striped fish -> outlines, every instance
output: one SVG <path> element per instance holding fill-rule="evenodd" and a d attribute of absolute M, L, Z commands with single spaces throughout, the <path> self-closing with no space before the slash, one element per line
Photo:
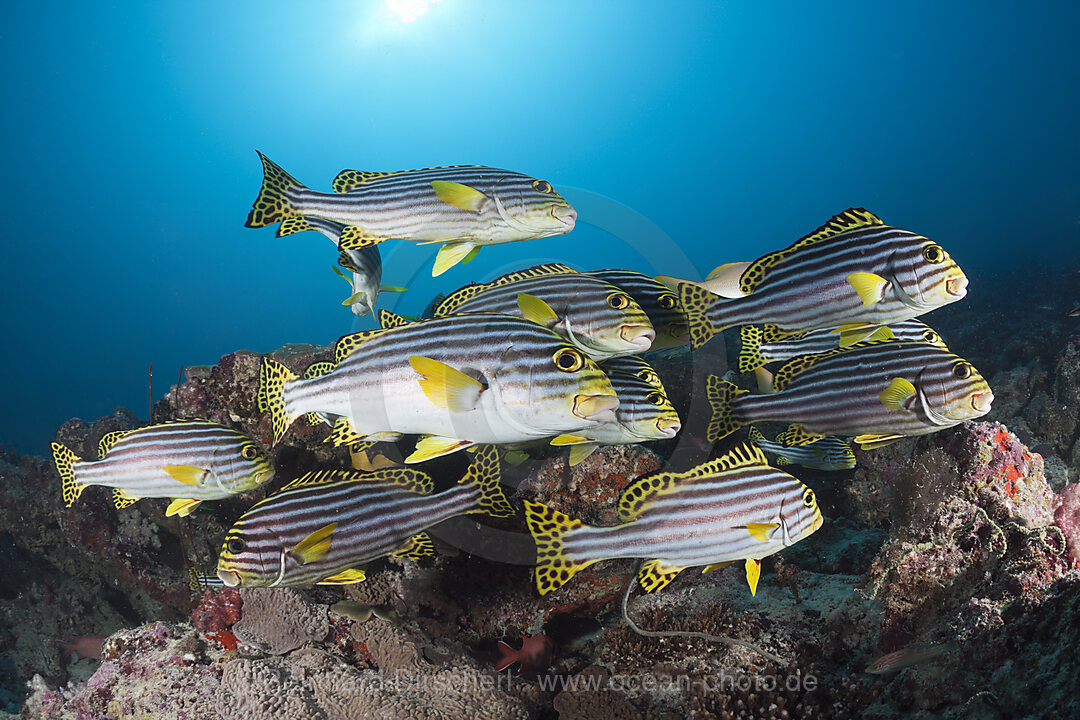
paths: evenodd
<path fill-rule="evenodd" d="M 490 312 L 521 316 L 553 330 L 580 348 L 594 360 L 648 351 L 656 334 L 647 315 L 630 295 L 611 284 L 559 264 L 544 264 L 506 274 L 489 283 L 467 285 L 450 294 L 435 310 L 434 317 L 440 317 L 463 312 Z"/>
<path fill-rule="evenodd" d="M 338 242 L 342 250 L 358 249 L 395 238 L 424 243 L 442 243 L 432 273 L 437 277 L 455 264 L 470 258 L 483 246 L 555 236 L 570 232 L 575 226 L 576 212 L 549 183 L 519 173 L 477 165 L 440 167 L 396 172 L 342 171 L 333 182 L 334 193 L 320 193 L 304 186 L 259 152 L 264 172 L 262 187 L 244 226 L 259 228 L 297 216 L 325 218 L 345 225 Z"/>
<path fill-rule="evenodd" d="M 616 373 L 635 377 L 646 382 L 661 393 L 666 396 L 666 390 L 659 376 L 653 367 L 641 357 L 631 355 L 607 359 L 600 363 L 601 368 L 610 376 Z"/>
<path fill-rule="evenodd" d="M 885 225 L 878 217 L 860 207 L 836 215 L 824 225 L 787 248 L 767 255 L 752 263 L 732 263 L 704 284 L 666 279 L 678 284 L 679 298 L 688 319 L 693 346 L 698 348 L 719 332 L 736 325 L 773 324 L 782 332 L 792 334 L 808 330 L 841 327 L 845 329 L 884 325 L 915 317 L 965 297 L 968 279 L 941 246 L 915 233 Z"/>
<path fill-rule="evenodd" d="M 779 468 L 789 464 L 794 464 L 822 471 L 839 471 L 851 469 L 856 465 L 856 459 L 850 445 L 839 437 L 826 437 L 804 446 L 793 446 L 786 444 L 788 429 L 778 435 L 775 441 L 769 441 L 756 427 L 750 427 L 749 432 L 749 440 L 765 452 L 777 456 L 776 464 Z"/>
<path fill-rule="evenodd" d="M 579 571 L 600 560 L 619 558 L 648 558 L 639 571 L 639 580 L 646 593 L 660 590 L 686 567 L 705 566 L 703 573 L 743 559 L 751 593 L 756 594 L 761 559 L 807 537 L 822 525 L 822 517 L 812 490 L 792 476 L 769 466 L 760 449 L 744 445 L 723 456 L 682 473 L 664 472 L 643 477 L 628 486 L 619 500 L 620 525 L 609 527 L 592 527 L 539 503 L 525 501 L 526 519 L 537 547 L 536 584 L 541 595 L 561 586 Z"/>
<path fill-rule="evenodd" d="M 814 330 L 788 335 L 773 325 L 758 326 L 746 325 L 740 328 L 741 347 L 739 357 L 739 372 L 748 372 L 772 362 L 784 361 L 799 355 L 816 354 L 868 340 L 882 340 L 894 338 L 920 341 L 946 348 L 945 343 L 937 332 L 919 320 L 909 319 L 886 326 L 866 328 L 844 332 L 839 328 Z"/>
<path fill-rule="evenodd" d="M 333 270 L 351 284 L 352 293 L 342 304 L 350 307 L 353 313 L 358 316 L 372 314 L 380 292 L 405 292 L 406 288 L 388 285 L 381 285 L 382 269 L 381 253 L 378 247 L 373 245 L 359 249 L 341 251 L 338 262 L 340 266 L 351 272 L 351 279 L 335 266 Z M 316 231 L 322 233 L 337 246 L 342 232 L 346 226 L 339 223 L 321 218 L 296 216 L 287 219 L 279 226 L 278 237 L 306 231 Z"/>
<path fill-rule="evenodd" d="M 954 647 L 950 644 L 932 644 L 928 645 L 911 645 L 894 652 L 886 654 L 870 663 L 864 671 L 870 674 L 886 674 L 896 672 L 911 666 L 934 659 L 950 652 Z"/>
<path fill-rule="evenodd" d="M 394 440 L 405 434 L 428 435 L 406 462 L 419 462 L 480 443 L 509 443 L 549 437 L 614 420 L 618 399 L 606 375 L 583 353 L 550 330 L 518 317 L 478 313 L 423 320 L 384 330 L 356 333 L 339 338 L 336 347 L 337 366 L 319 368 L 302 379 L 269 357 L 262 360 L 259 410 L 270 411 L 277 442 L 294 420 L 307 413 L 316 413 L 334 424 L 331 441 L 340 446 L 367 440 Z"/>
<path fill-rule="evenodd" d="M 556 446 L 570 445 L 570 466 L 577 465 L 602 445 L 631 444 L 673 438 L 681 428 L 680 418 L 664 392 L 662 386 L 658 389 L 651 379 L 657 376 L 653 370 L 652 377 L 642 370 L 637 371 L 647 378 L 614 370 L 605 363 L 600 366 L 606 372 L 619 399 L 619 404 L 614 422 L 557 436 L 550 443 Z"/>
<path fill-rule="evenodd" d="M 606 269 L 583 273 L 614 285 L 629 294 L 647 314 L 655 331 L 655 336 L 650 350 L 657 350 L 688 345 L 690 338 L 686 317 L 681 308 L 676 294 L 655 279 L 641 273 L 618 269 Z"/>
<path fill-rule="evenodd" d="M 173 498 L 165 515 L 188 516 L 202 501 L 221 499 L 256 488 L 272 478 L 275 470 L 266 454 L 247 435 L 213 422 L 202 420 L 182 420 L 148 426 L 128 431 L 116 431 L 106 434 L 99 443 L 100 461 L 82 460 L 66 446 L 53 441 L 52 450 L 55 464 L 62 481 L 63 501 L 70 508 L 87 486 L 96 485 L 112 487 L 114 504 L 121 509 L 144 497 Z"/>
<path fill-rule="evenodd" d="M 228 531 L 218 561 L 217 575 L 226 586 L 278 586 L 355 583 L 364 580 L 363 564 L 387 555 L 415 558 L 434 555 L 434 546 L 426 530 L 449 518 L 470 513 L 482 513 L 502 518 L 514 513 L 499 486 L 499 462 L 496 448 L 489 446 L 478 451 L 468 471 L 457 486 L 434 495 L 431 477 L 411 468 L 386 469 L 367 474 L 342 470 L 309 472 L 251 508 Z"/>
<path fill-rule="evenodd" d="M 747 424 L 765 421 L 792 422 L 785 439 L 787 445 L 805 445 L 830 435 L 852 437 L 864 449 L 876 448 L 906 436 L 927 434 L 987 414 L 994 396 L 984 378 L 970 363 L 938 346 L 907 340 L 870 341 L 820 354 L 795 357 L 783 365 L 775 376 L 773 394 L 753 395 L 714 375 L 707 378 L 707 394 L 714 414 L 707 430 L 708 441 L 716 441 Z"/>

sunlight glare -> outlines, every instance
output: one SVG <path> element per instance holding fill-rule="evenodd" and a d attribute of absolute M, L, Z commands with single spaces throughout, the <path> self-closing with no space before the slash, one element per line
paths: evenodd
<path fill-rule="evenodd" d="M 404 24 L 412 23 L 427 12 L 433 2 L 439 2 L 442 0 L 386 0 L 386 8 L 391 19 Z"/>

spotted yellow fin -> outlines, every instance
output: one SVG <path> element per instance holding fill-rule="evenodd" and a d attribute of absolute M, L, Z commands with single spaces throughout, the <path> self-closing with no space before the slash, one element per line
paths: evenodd
<path fill-rule="evenodd" d="M 296 191 L 306 190 L 305 186 L 260 152 L 257 151 L 263 166 L 263 179 L 261 188 L 245 223 L 245 227 L 254 228 L 264 227 L 298 215 L 290 199 Z"/>
<path fill-rule="evenodd" d="M 120 488 L 114 488 L 112 496 L 114 506 L 118 509 L 122 509 L 131 505 L 138 501 L 140 498 L 130 494 Z"/>
<path fill-rule="evenodd" d="M 335 362 L 340 364 L 341 362 L 365 342 L 387 331 L 383 329 L 356 332 L 341 336 L 336 342 L 334 348 L 335 358 Z"/>
<path fill-rule="evenodd" d="M 285 406 L 284 393 L 286 387 L 291 383 L 299 379 L 297 375 L 282 364 L 268 357 L 263 357 L 260 372 L 260 384 L 257 401 L 259 412 L 270 412 L 275 445 L 281 440 L 292 423 L 296 418 L 288 413 Z"/>
<path fill-rule="evenodd" d="M 874 273 L 862 272 L 855 272 L 847 275 L 847 281 L 859 295 L 865 308 L 875 305 L 883 299 L 885 290 L 889 287 L 889 281 Z"/>
<path fill-rule="evenodd" d="M 661 559 L 653 559 L 642 563 L 638 573 L 638 580 L 644 592 L 651 593 L 660 590 L 671 582 L 685 568 L 665 565 Z"/>
<path fill-rule="evenodd" d="M 783 443 L 788 446 L 799 447 L 809 445 L 824 438 L 825 435 L 818 433 L 813 433 L 806 430 L 801 425 L 795 424 L 791 424 L 785 431 L 783 435 Z"/>
<path fill-rule="evenodd" d="M 363 482 L 397 486 L 403 489 L 420 494 L 430 494 L 434 486 L 431 477 L 419 471 L 409 468 L 385 468 L 380 470 L 369 472 L 338 470 L 322 470 L 306 473 L 283 487 L 279 492 L 305 487 L 309 487 L 344 482 Z"/>
<path fill-rule="evenodd" d="M 550 327 L 558 323 L 559 317 L 555 311 L 543 300 L 533 295 L 522 293 L 517 294 L 518 305 L 523 317 L 528 320 L 544 327 Z"/>
<path fill-rule="evenodd" d="M 516 513 L 500 487 L 501 477 L 500 461 L 497 447 L 493 445 L 485 445 L 473 453 L 473 460 L 459 484 L 474 485 L 481 490 L 481 497 L 469 513 L 485 514 L 494 517 L 508 517 Z"/>
<path fill-rule="evenodd" d="M 432 276 L 437 277 L 444 273 L 452 267 L 462 261 L 470 255 L 474 256 L 478 246 L 471 242 L 460 241 L 443 244 L 438 251 L 433 265 Z"/>
<path fill-rule="evenodd" d="M 599 443 L 591 443 L 587 444 L 576 444 L 570 447 L 569 461 L 569 465 L 573 467 L 579 464 L 596 451 L 599 447 Z"/>
<path fill-rule="evenodd" d="M 377 318 L 381 328 L 385 330 L 398 327 L 402 327 L 411 324 L 409 320 L 400 315 L 384 309 L 380 309 L 377 313 Z"/>
<path fill-rule="evenodd" d="M 417 559 L 432 556 L 436 554 L 434 545 L 430 537 L 425 531 L 409 538 L 398 548 L 391 555 L 404 558 Z"/>
<path fill-rule="evenodd" d="M 785 249 L 770 253 L 755 261 L 743 272 L 741 279 L 741 289 L 746 294 L 753 292 L 761 283 L 771 269 L 802 248 L 855 229 L 884 225 L 882 221 L 873 214 L 862 208 L 851 208 L 834 216 L 822 226 Z"/>
<path fill-rule="evenodd" d="M 778 528 L 780 524 L 774 523 L 747 523 L 746 528 L 750 535 L 756 540 L 767 543 L 770 539 L 770 534 Z"/>
<path fill-rule="evenodd" d="M 355 226 L 347 226 L 342 231 L 338 240 L 338 247 L 342 250 L 358 250 L 376 245 L 389 239 L 389 236 L 383 236 L 370 233 L 359 227 Z"/>
<path fill-rule="evenodd" d="M 132 432 L 131 430 L 118 430 L 107 433 L 103 436 L 99 442 L 99 458 L 103 459 L 116 443 L 121 439 Z"/>
<path fill-rule="evenodd" d="M 207 475 L 209 471 L 205 469 L 186 465 L 169 465 L 161 468 L 174 479 L 186 485 L 193 486 L 199 486 Z"/>
<path fill-rule="evenodd" d="M 166 510 L 165 514 L 167 517 L 175 515 L 185 517 L 191 514 L 202 502 L 201 500 L 177 498 L 172 500 Z"/>
<path fill-rule="evenodd" d="M 316 362 L 308 366 L 303 375 L 304 379 L 311 379 L 328 374 L 334 370 L 336 366 L 333 362 L 327 361 L 322 362 Z"/>
<path fill-rule="evenodd" d="M 886 407 L 893 410 L 910 410 L 914 400 L 918 397 L 918 393 L 914 385 L 909 381 L 903 378 L 898 377 L 892 379 L 886 389 L 881 392 L 879 396 L 881 403 Z"/>
<path fill-rule="evenodd" d="M 859 445 L 860 449 L 865 450 L 877 449 L 894 443 L 904 438 L 903 435 L 865 434 L 854 438 L 855 443 Z"/>
<path fill-rule="evenodd" d="M 708 375 L 706 383 L 706 395 L 711 407 L 712 415 L 706 431 L 706 437 L 709 442 L 715 442 L 729 435 L 747 423 L 737 419 L 734 412 L 736 403 L 741 396 L 749 395 L 749 391 L 743 390 L 715 375 Z"/>
<path fill-rule="evenodd" d="M 464 413 L 476 407 L 485 388 L 479 381 L 440 361 L 420 356 L 409 356 L 409 362 L 419 377 L 419 382 L 426 397 L 437 407 L 454 412 Z"/>
<path fill-rule="evenodd" d="M 296 216 L 287 218 L 280 223 L 276 233 L 276 237 L 283 237 L 294 234 L 307 231 L 313 231 L 317 229 L 303 216 Z"/>
<path fill-rule="evenodd" d="M 366 577 L 365 571 L 361 569 L 350 568 L 331 576 L 325 578 L 316 583 L 319 585 L 340 585 L 353 584 L 365 581 Z"/>
<path fill-rule="evenodd" d="M 475 444 L 467 440 L 437 436 L 425 436 L 418 441 L 413 452 L 403 460 L 407 464 L 421 463 L 431 459 L 451 454 Z"/>
<path fill-rule="evenodd" d="M 334 192 L 341 193 L 353 192 L 362 189 L 364 185 L 374 180 L 390 177 L 398 174 L 402 171 L 387 172 L 377 171 L 366 171 L 350 169 L 344 169 L 337 174 L 332 182 L 331 186 Z"/>
<path fill-rule="evenodd" d="M 717 298 L 706 289 L 694 284 L 684 282 L 677 285 L 679 302 L 686 316 L 690 334 L 692 347 L 696 349 L 704 345 L 714 336 L 726 328 L 716 326 L 708 316 L 708 311 Z"/>
<path fill-rule="evenodd" d="M 562 263 L 547 263 L 511 272 L 503 275 L 488 283 L 472 283 L 456 290 L 443 299 L 436 307 L 434 311 L 434 317 L 440 317 L 452 313 L 463 304 L 485 290 L 495 287 L 509 285 L 524 279 L 556 274 L 571 274 L 577 272 L 572 268 Z"/>
<path fill-rule="evenodd" d="M 527 524 L 536 545 L 537 566 L 535 570 L 535 580 L 539 594 L 544 595 L 563 585 L 578 572 L 597 561 L 595 560 L 577 560 L 570 557 L 564 552 L 564 540 L 567 534 L 584 527 L 582 522 L 540 503 L 524 501 Z"/>
<path fill-rule="evenodd" d="M 484 205 L 490 199 L 482 192 L 464 184 L 449 181 L 435 180 L 430 182 L 430 184 L 438 198 L 449 205 L 467 211 L 475 213 L 480 213 Z"/>
<path fill-rule="evenodd" d="M 354 444 L 365 441 L 366 437 L 358 434 L 345 416 L 339 416 L 333 424 L 332 430 L 325 441 L 337 447 Z"/>
<path fill-rule="evenodd" d="M 756 590 L 760 576 L 760 567 L 761 563 L 760 559 L 754 559 L 748 558 L 745 562 L 745 566 L 746 578 L 751 591 L 752 596 L 756 596 Z"/>
<path fill-rule="evenodd" d="M 77 482 L 75 475 L 75 465 L 83 461 L 75 453 L 60 443 L 52 442 L 51 447 L 55 464 L 62 481 L 62 495 L 65 507 L 71 507 L 81 494 L 87 485 Z"/>
<path fill-rule="evenodd" d="M 334 522 L 322 527 L 309 535 L 292 548 L 290 552 L 297 558 L 301 565 L 315 561 L 326 555 L 330 548 L 334 531 L 335 531 L 338 523 Z"/>

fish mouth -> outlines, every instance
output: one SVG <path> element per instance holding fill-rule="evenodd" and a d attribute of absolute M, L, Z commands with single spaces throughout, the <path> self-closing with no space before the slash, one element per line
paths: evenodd
<path fill-rule="evenodd" d="M 650 348 L 655 338 L 655 329 L 648 325 L 642 325 L 633 324 L 620 326 L 619 337 L 624 341 L 632 345 L 635 349 L 646 350 Z"/>
<path fill-rule="evenodd" d="M 218 569 L 217 576 L 226 587 L 236 587 L 240 585 L 240 577 L 236 572 L 223 569 Z"/>
<path fill-rule="evenodd" d="M 945 283 L 945 289 L 948 294 L 959 299 L 965 297 L 967 290 L 968 281 L 965 275 L 961 275 L 948 279 Z"/>
<path fill-rule="evenodd" d="M 659 432 L 668 438 L 674 437 L 681 430 L 681 423 L 679 419 L 669 418 L 660 418 L 656 421 L 656 425 Z"/>
<path fill-rule="evenodd" d="M 988 390 L 971 396 L 971 405 L 973 409 L 981 414 L 989 413 L 994 396 L 992 392 Z"/>
<path fill-rule="evenodd" d="M 552 208 L 551 213 L 552 217 L 562 224 L 566 228 L 565 232 L 569 232 L 574 229 L 576 224 L 577 212 L 573 207 L 567 205 L 565 206 L 556 206 Z"/>
<path fill-rule="evenodd" d="M 599 423 L 606 423 L 615 421 L 615 410 L 619 404 L 617 396 L 609 394 L 603 395 L 578 395 L 574 396 L 573 414 L 582 419 Z"/>

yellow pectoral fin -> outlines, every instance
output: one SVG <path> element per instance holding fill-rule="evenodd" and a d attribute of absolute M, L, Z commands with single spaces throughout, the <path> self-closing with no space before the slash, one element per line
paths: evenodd
<path fill-rule="evenodd" d="M 861 449 L 866 450 L 875 449 L 889 445 L 905 437 L 901 435 L 866 434 L 858 436 L 854 439 Z"/>
<path fill-rule="evenodd" d="M 758 384 L 759 393 L 764 394 L 772 394 L 776 392 L 774 385 L 774 375 L 770 371 L 763 367 L 759 367 L 754 369 L 755 376 Z"/>
<path fill-rule="evenodd" d="M 436 436 L 428 436 L 418 440 L 413 453 L 404 459 L 406 464 L 412 464 L 424 462 L 428 460 L 455 452 L 473 445 L 472 441 Z"/>
<path fill-rule="evenodd" d="M 854 325 L 844 326 L 832 332 L 836 332 L 840 335 L 838 347 L 845 348 L 868 339 L 877 334 L 882 328 L 877 326 L 862 324 Z"/>
<path fill-rule="evenodd" d="M 209 471 L 205 469 L 184 465 L 169 465 L 161 468 L 177 481 L 190 486 L 199 486 Z"/>
<path fill-rule="evenodd" d="M 479 252 L 482 246 L 476 246 L 461 260 L 461 264 L 465 265 L 471 263 L 475 258 Z"/>
<path fill-rule="evenodd" d="M 324 585 L 339 585 L 359 583 L 366 579 L 365 571 L 361 569 L 347 569 L 336 574 L 323 579 L 315 584 Z"/>
<path fill-rule="evenodd" d="M 745 564 L 746 578 L 750 588 L 752 596 L 756 596 L 756 590 L 760 574 L 760 560 L 747 558 Z"/>
<path fill-rule="evenodd" d="M 519 293 L 517 297 L 519 309 L 525 319 L 545 327 L 549 327 L 557 323 L 559 320 L 557 313 L 543 300 L 535 296 L 524 293 Z"/>
<path fill-rule="evenodd" d="M 200 500 L 181 498 L 175 498 L 169 505 L 165 513 L 167 517 L 175 515 L 182 517 L 186 517 L 198 507 L 202 501 Z"/>
<path fill-rule="evenodd" d="M 476 407 L 484 388 L 480 382 L 442 362 L 421 356 L 411 356 L 408 360 L 419 377 L 420 385 L 428 399 L 437 407 L 455 412 L 466 412 Z"/>
<path fill-rule="evenodd" d="M 780 526 L 776 523 L 747 523 L 746 527 L 751 536 L 758 541 L 766 542 L 770 540 L 769 534 Z"/>
<path fill-rule="evenodd" d="M 483 193 L 469 186 L 460 183 L 438 180 L 429 182 L 437 197 L 444 202 L 454 207 L 471 212 L 479 213 L 485 203 L 489 198 Z"/>
<path fill-rule="evenodd" d="M 736 561 L 725 561 L 711 564 L 704 567 L 702 571 L 702 574 L 708 573 L 728 566 L 734 563 Z"/>
<path fill-rule="evenodd" d="M 910 410 L 912 402 L 917 396 L 917 390 L 911 382 L 903 378 L 894 378 L 889 384 L 885 390 L 881 392 L 879 396 L 880 400 L 885 407 L 894 410 Z"/>
<path fill-rule="evenodd" d="M 881 326 L 869 335 L 866 339 L 870 341 L 885 340 L 895 339 L 895 333 L 887 326 Z"/>
<path fill-rule="evenodd" d="M 407 292 L 408 288 L 400 286 L 382 284 L 380 287 L 380 292 L 400 293 Z"/>
<path fill-rule="evenodd" d="M 432 277 L 437 277 L 470 255 L 473 255 L 479 248 L 470 242 L 451 242 L 443 245 L 437 253 L 432 272 Z"/>
<path fill-rule="evenodd" d="M 507 452 L 503 458 L 506 463 L 512 466 L 517 466 L 529 459 L 530 454 L 522 450 L 512 450 Z"/>
<path fill-rule="evenodd" d="M 557 446 L 575 445 L 593 442 L 592 440 L 586 437 L 565 433 L 554 438 L 550 441 L 550 445 Z"/>
<path fill-rule="evenodd" d="M 571 467 L 578 465 L 599 448 L 599 445 L 595 443 L 587 444 L 576 444 L 572 446 L 570 450 L 569 463 Z"/>
<path fill-rule="evenodd" d="M 298 543 L 291 551 L 301 564 L 306 564 L 322 558 L 330 549 L 333 534 L 337 526 L 336 522 L 327 525 L 315 531 Z"/>
<path fill-rule="evenodd" d="M 858 294 L 865 307 L 869 307 L 881 301 L 884 296 L 884 291 L 889 285 L 889 281 L 876 274 L 864 272 L 853 272 L 846 277 L 848 281 Z"/>

